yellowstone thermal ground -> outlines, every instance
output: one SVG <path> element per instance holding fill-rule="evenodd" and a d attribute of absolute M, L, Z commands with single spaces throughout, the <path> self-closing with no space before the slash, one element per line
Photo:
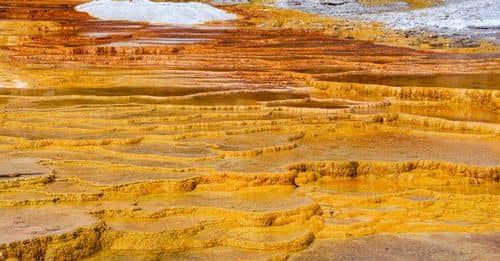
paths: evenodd
<path fill-rule="evenodd" d="M 238 19 L 183 26 L 124 21 L 104 21 L 74 9 L 84 0 L 0 1 L 0 260 L 281 260 L 497 260 L 500 255 L 500 53 L 496 44 L 479 40 L 472 43 L 428 34 L 409 35 L 373 24 L 362 24 L 255 4 L 217 6 Z"/>

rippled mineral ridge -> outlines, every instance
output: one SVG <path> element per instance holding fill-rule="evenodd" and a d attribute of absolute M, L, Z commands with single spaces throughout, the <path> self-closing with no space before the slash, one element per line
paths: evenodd
<path fill-rule="evenodd" d="M 269 1 L 219 5 L 139 1 L 125 2 L 69 0 L 0 0 L 0 260 L 497 260 L 500 253 L 500 54 L 495 44 L 485 42 L 472 46 L 444 37 L 404 35 L 389 28 L 271 7 Z M 119 12 L 104 18 L 88 8 L 86 12 L 76 11 L 99 3 L 130 6 L 149 13 L 145 6 L 154 5 L 166 13 L 159 18 L 172 19 L 175 8 L 192 11 L 187 17 L 209 19 L 180 24 L 170 20 L 159 23 L 145 19 L 130 19 L 141 12 Z M 401 8 L 411 12 L 445 6 L 417 0 L 401 4 L 396 1 L 376 1 L 365 10 L 388 12 L 382 8 Z M 199 16 L 199 5 L 225 17 Z M 325 10 L 355 2 L 338 5 L 333 1 L 322 1 Z"/>

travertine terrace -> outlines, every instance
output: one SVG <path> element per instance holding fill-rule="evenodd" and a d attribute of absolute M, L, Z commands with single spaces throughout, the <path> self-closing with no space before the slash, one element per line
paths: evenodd
<path fill-rule="evenodd" d="M 463 45 L 460 41 L 427 35 L 408 36 L 376 25 L 358 24 L 255 4 L 225 5 L 218 7 L 239 16 L 236 20 L 191 26 L 179 26 L 99 20 L 74 10 L 81 0 L 0 0 L 0 260 L 213 260 L 341 260 L 345 259 L 430 260 L 497 260 L 500 254 L 500 52 L 495 44 L 485 42 Z"/>

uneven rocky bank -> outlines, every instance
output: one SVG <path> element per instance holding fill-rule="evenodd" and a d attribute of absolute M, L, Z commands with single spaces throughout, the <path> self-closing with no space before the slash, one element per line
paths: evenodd
<path fill-rule="evenodd" d="M 437 260 L 495 259 L 499 255 L 500 199 L 500 131 L 498 73 L 500 58 L 498 52 L 470 53 L 447 49 L 433 51 L 391 46 L 337 35 L 320 26 L 314 28 L 257 26 L 276 23 L 277 10 L 254 6 L 223 6 L 226 11 L 239 14 L 238 20 L 186 27 L 97 20 L 73 8 L 84 1 L 0 1 L 0 166 L 0 259 L 39 260 L 181 260 L 185 259 L 254 260 L 416 259 Z M 282 13 L 286 24 L 290 17 Z"/>

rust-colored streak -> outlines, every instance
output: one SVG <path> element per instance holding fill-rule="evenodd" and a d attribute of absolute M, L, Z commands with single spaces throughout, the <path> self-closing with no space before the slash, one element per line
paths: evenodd
<path fill-rule="evenodd" d="M 500 204 L 500 108 L 499 79 L 500 55 L 495 48 L 436 48 L 447 40 L 430 38 L 407 39 L 396 33 L 335 20 L 254 5 L 220 6 L 239 15 L 239 20 L 188 27 L 101 21 L 72 9 L 84 1 L 0 1 L 0 258 L 35 259 L 171 259 L 279 260 L 328 258 L 331 251 L 343 256 L 351 246 L 367 248 L 366 253 L 353 252 L 354 258 L 403 256 L 414 251 L 425 260 L 425 248 L 439 249 L 440 258 L 474 257 L 479 250 L 487 257 L 498 255 L 498 248 L 487 242 L 498 239 Z M 383 244 L 390 246 L 382 253 L 376 249 Z M 452 247 L 442 242 L 458 242 Z M 417 44 L 432 45 L 432 50 Z M 423 238 L 431 233 L 433 240 Z"/>

